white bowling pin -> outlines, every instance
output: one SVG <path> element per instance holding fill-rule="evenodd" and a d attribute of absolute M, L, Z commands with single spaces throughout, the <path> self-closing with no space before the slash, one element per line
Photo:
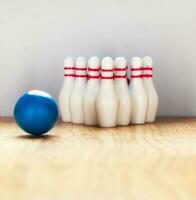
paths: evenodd
<path fill-rule="evenodd" d="M 83 97 L 86 85 L 87 76 L 86 65 L 86 59 L 83 57 L 79 57 L 76 59 L 75 76 L 75 80 L 73 88 L 70 95 L 70 110 L 72 121 L 73 123 L 78 124 L 83 124 L 84 122 L 83 103 Z"/>
<path fill-rule="evenodd" d="M 142 62 L 141 58 L 138 57 L 134 57 L 131 62 L 131 78 L 130 87 L 129 85 L 130 91 L 132 104 L 132 108 L 131 123 L 136 124 L 144 124 L 145 122 L 147 107 L 147 96 L 144 87 L 142 77 Z"/>
<path fill-rule="evenodd" d="M 114 76 L 113 72 L 114 64 L 112 58 L 108 57 L 106 57 L 102 59 L 101 68 L 101 81 L 98 93 L 96 99 L 96 110 L 98 119 L 98 123 L 100 127 L 114 127 L 116 126 L 118 110 L 118 98 L 115 89 L 114 80 Z"/>
<path fill-rule="evenodd" d="M 74 82 L 74 72 L 73 65 L 74 67 L 74 62 L 72 57 L 66 57 L 64 61 L 64 81 L 63 86 L 60 92 L 59 97 L 59 105 L 61 117 L 63 122 L 71 122 L 71 116 L 69 106 L 69 99 L 70 95 Z"/>
<path fill-rule="evenodd" d="M 100 65 L 100 61 L 98 57 L 91 57 L 88 61 L 88 80 L 87 85 L 84 96 L 83 103 L 83 108 L 85 123 L 87 125 L 97 125 L 97 117 L 95 103 L 96 98 L 99 88 Z"/>
<path fill-rule="evenodd" d="M 148 103 L 146 117 L 146 122 L 153 122 L 155 121 L 158 104 L 158 95 L 153 82 L 153 71 L 152 73 L 153 67 L 153 61 L 151 57 L 144 57 L 143 60 L 143 79 L 144 85 L 148 100 Z"/>
<path fill-rule="evenodd" d="M 115 59 L 114 78 L 115 85 L 116 91 L 119 101 L 119 108 L 118 112 L 117 125 L 127 125 L 130 123 L 131 115 L 131 99 L 127 81 L 127 63 L 126 59 L 122 57 L 119 57 Z"/>

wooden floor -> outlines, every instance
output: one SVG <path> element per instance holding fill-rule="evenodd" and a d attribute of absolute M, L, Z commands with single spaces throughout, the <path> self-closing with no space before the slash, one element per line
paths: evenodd
<path fill-rule="evenodd" d="M 12 119 L 0 118 L 0 200 L 11 200 L 15 199 L 22 200 L 163 200 L 183 200 L 196 199 L 196 118 L 162 118 L 153 124 L 105 129 L 65 124 L 59 122 L 55 128 L 47 135 L 36 139 L 27 135 L 19 129 Z"/>

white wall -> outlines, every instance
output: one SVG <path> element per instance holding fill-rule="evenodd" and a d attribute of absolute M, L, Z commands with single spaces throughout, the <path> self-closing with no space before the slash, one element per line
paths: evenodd
<path fill-rule="evenodd" d="M 63 81 L 63 60 L 65 56 L 70 55 L 75 57 L 81 55 L 89 57 L 95 55 L 102 57 L 108 55 L 113 57 L 118 56 L 124 56 L 129 59 L 134 56 L 138 56 L 151 55 L 155 61 L 155 81 L 160 98 L 159 115 L 196 115 L 196 0 L 98 0 L 80 0 L 0 0 L 0 109 L 2 115 L 12 115 L 13 106 L 17 98 L 26 91 L 32 89 L 39 89 L 44 90 L 57 97 Z"/>

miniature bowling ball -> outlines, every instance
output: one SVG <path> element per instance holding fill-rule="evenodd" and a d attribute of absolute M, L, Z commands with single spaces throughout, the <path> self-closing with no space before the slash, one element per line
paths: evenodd
<path fill-rule="evenodd" d="M 17 123 L 21 129 L 30 134 L 35 136 L 39 136 L 47 132 L 52 129 L 56 122 L 58 117 L 58 108 L 56 103 L 53 97 L 47 93 L 39 90 L 33 90 L 26 93 L 20 97 L 16 103 L 14 110 L 14 116 Z"/>

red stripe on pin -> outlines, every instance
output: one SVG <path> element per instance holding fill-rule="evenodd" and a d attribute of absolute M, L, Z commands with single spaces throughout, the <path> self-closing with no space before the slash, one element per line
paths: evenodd
<path fill-rule="evenodd" d="M 127 78 L 127 75 L 114 75 L 114 78 Z"/>
<path fill-rule="evenodd" d="M 114 76 L 109 77 L 101 76 L 101 79 L 114 79 Z"/>
<path fill-rule="evenodd" d="M 146 78 L 149 78 L 154 77 L 150 74 L 143 74 L 145 75 L 141 75 Z"/>
<path fill-rule="evenodd" d="M 73 77 L 75 75 L 73 74 L 64 74 L 64 77 Z"/>
<path fill-rule="evenodd" d="M 127 70 L 127 66 L 124 68 L 114 68 L 115 71 L 126 71 Z"/>
<path fill-rule="evenodd" d="M 140 71 L 144 69 L 141 67 L 139 68 L 131 68 L 131 71 Z"/>
<path fill-rule="evenodd" d="M 101 77 L 99 76 L 94 76 L 88 75 L 88 80 L 91 79 L 99 79 Z"/>
<path fill-rule="evenodd" d="M 142 67 L 143 70 L 151 70 L 152 72 L 153 68 L 152 67 L 146 66 L 147 67 Z"/>
<path fill-rule="evenodd" d="M 88 67 L 88 71 L 99 71 L 101 69 L 99 68 L 95 69 L 93 68 Z"/>
<path fill-rule="evenodd" d="M 82 71 L 86 71 L 87 70 L 86 66 L 85 68 L 81 68 L 75 67 L 72 69 Z"/>
<path fill-rule="evenodd" d="M 113 72 L 113 69 L 101 69 L 102 72 Z"/>
<path fill-rule="evenodd" d="M 66 67 L 65 65 L 64 70 L 73 70 L 75 68 L 73 67 Z"/>

